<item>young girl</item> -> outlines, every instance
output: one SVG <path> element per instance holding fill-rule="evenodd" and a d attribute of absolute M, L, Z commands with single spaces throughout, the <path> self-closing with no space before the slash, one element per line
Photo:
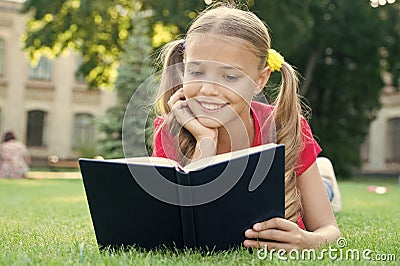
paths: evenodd
<path fill-rule="evenodd" d="M 339 237 L 340 233 L 317 167 L 316 158 L 321 150 L 313 137 L 309 126 L 301 114 L 300 102 L 297 94 L 298 82 L 295 70 L 276 52 L 271 47 L 271 40 L 266 26 L 255 14 L 229 6 L 223 5 L 206 10 L 197 17 L 189 28 L 185 39 L 174 41 L 164 47 L 164 69 L 161 79 L 159 107 L 159 115 L 154 122 L 154 156 L 171 158 L 185 163 L 194 160 L 263 144 L 271 140 L 285 144 L 285 219 L 275 218 L 255 224 L 245 232 L 244 246 L 258 248 L 267 245 L 268 249 L 312 248 L 328 242 L 333 242 Z M 274 70 L 281 71 L 282 81 L 279 93 L 273 105 L 269 105 L 251 100 L 254 96 L 261 92 Z"/>

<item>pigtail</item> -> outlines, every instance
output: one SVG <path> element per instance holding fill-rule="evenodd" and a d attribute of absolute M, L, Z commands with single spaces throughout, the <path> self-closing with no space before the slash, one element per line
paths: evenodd
<path fill-rule="evenodd" d="M 157 97 L 157 103 L 155 104 L 156 112 L 159 115 L 166 116 L 172 111 L 168 104 L 169 99 L 175 92 L 183 87 L 183 82 L 184 66 L 183 62 L 184 56 L 184 50 L 185 40 L 176 40 L 165 45 L 162 50 L 160 60 L 163 64 L 160 82 L 159 94 Z M 178 154 L 179 154 L 177 159 L 180 160 L 183 165 L 190 161 L 193 155 L 195 149 L 196 141 L 192 134 L 181 125 L 174 117 L 165 120 L 168 126 L 170 131 L 173 136 L 178 136 L 178 141 L 177 141 L 179 149 Z M 161 130 L 162 126 L 158 128 Z"/>
<path fill-rule="evenodd" d="M 282 82 L 280 87 L 280 91 L 275 101 L 274 116 L 277 132 L 277 143 L 285 143 L 285 149 L 285 213 L 286 219 L 297 222 L 299 211 L 301 211 L 301 202 L 300 195 L 297 189 L 296 182 L 296 176 L 295 171 L 302 145 L 301 138 L 301 128 L 300 121 L 301 107 L 298 95 L 298 79 L 296 71 L 292 67 L 291 65 L 285 62 L 280 69 L 282 77 Z"/>
<path fill-rule="evenodd" d="M 170 97 L 178 90 L 182 88 L 183 76 L 183 68 L 184 50 L 183 48 L 184 40 L 179 40 L 173 41 L 167 44 L 162 48 L 158 61 L 163 63 L 161 76 L 160 79 L 160 87 L 158 91 L 157 100 L 155 105 L 156 109 L 156 113 L 160 115 L 166 115 L 171 111 L 167 103 Z"/>

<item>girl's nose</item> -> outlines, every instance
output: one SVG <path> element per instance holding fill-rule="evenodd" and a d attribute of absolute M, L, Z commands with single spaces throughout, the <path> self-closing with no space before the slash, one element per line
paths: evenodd
<path fill-rule="evenodd" d="M 219 93 L 218 85 L 212 82 L 206 82 L 201 85 L 200 93 L 201 93 L 206 96 L 217 96 Z"/>

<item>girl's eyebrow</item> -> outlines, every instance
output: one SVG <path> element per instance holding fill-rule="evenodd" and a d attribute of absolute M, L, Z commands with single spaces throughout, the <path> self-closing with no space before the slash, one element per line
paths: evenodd
<path fill-rule="evenodd" d="M 241 67 L 237 67 L 226 65 L 221 66 L 222 69 L 231 70 L 238 70 L 242 72 L 244 72 L 244 71 Z M 203 65 L 202 62 L 196 61 L 189 61 L 191 62 L 187 62 L 186 64 L 191 65 L 201 66 Z"/>
<path fill-rule="evenodd" d="M 186 64 L 191 65 L 201 66 L 202 64 L 202 63 L 195 61 L 189 61 L 191 62 L 186 62 Z"/>
<path fill-rule="evenodd" d="M 221 67 L 222 69 L 233 70 L 238 70 L 242 72 L 243 72 L 243 69 L 240 67 L 228 66 L 225 66 Z"/>

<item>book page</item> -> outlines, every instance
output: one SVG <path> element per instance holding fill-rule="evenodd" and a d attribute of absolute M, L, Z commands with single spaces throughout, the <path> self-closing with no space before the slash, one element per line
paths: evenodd
<path fill-rule="evenodd" d="M 210 157 L 197 160 L 190 163 L 184 167 L 183 168 L 184 171 L 187 172 L 201 169 L 209 165 L 214 165 L 219 163 L 222 162 L 228 161 L 232 159 L 237 158 L 259 152 L 263 150 L 274 148 L 278 145 L 274 143 L 267 143 L 269 144 L 259 145 L 261 146 L 252 147 L 231 152 L 227 153 L 220 154 Z"/>
<path fill-rule="evenodd" d="M 175 161 L 170 159 L 159 157 L 132 157 L 130 158 L 109 159 L 104 161 L 128 163 L 144 165 L 165 166 L 168 167 L 174 167 L 174 168 L 178 167 L 178 163 Z"/>

